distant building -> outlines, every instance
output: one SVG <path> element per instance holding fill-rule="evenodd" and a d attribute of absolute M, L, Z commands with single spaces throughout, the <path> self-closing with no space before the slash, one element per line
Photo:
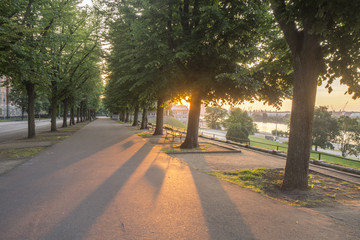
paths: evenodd
<path fill-rule="evenodd" d="M 188 120 L 189 110 L 187 107 L 187 106 L 182 105 L 172 104 L 171 110 L 174 117 L 175 118 L 184 123 L 187 124 Z"/>
<path fill-rule="evenodd" d="M 6 80 L 6 77 L 2 76 L 1 78 L 0 76 L 0 118 L 4 118 L 15 117 L 21 116 L 21 109 L 11 103 L 8 99 L 8 94 L 10 93 L 11 89 L 11 87 L 2 86 Z"/>
<path fill-rule="evenodd" d="M 359 118 L 360 120 L 360 112 L 351 112 L 349 115 L 350 118 Z"/>

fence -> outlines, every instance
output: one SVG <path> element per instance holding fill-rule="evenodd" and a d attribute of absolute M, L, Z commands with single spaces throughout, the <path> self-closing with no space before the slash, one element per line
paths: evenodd
<path fill-rule="evenodd" d="M 286 143 L 278 144 L 271 144 L 248 139 L 242 139 L 231 137 L 231 139 L 227 139 L 225 135 L 209 133 L 200 132 L 200 136 L 204 136 L 215 140 L 224 141 L 230 140 L 236 142 L 238 142 L 247 146 L 251 146 L 275 151 L 287 154 L 288 147 Z M 317 151 L 312 151 L 310 157 L 311 158 L 317 160 L 322 160 L 327 162 L 332 163 L 349 166 L 351 167 L 360 168 L 360 160 L 352 159 L 344 157 Z"/>

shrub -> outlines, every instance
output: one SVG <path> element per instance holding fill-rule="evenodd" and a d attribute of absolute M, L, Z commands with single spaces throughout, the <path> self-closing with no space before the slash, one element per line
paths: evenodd
<path fill-rule="evenodd" d="M 234 123 L 229 126 L 226 136 L 226 139 L 229 140 L 239 142 L 249 141 L 249 135 L 250 133 L 248 128 L 241 123 Z"/>

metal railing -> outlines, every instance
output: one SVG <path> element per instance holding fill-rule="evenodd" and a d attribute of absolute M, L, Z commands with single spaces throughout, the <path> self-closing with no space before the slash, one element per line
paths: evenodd
<path fill-rule="evenodd" d="M 278 151 L 276 152 L 287 154 L 288 146 L 281 146 L 276 144 L 272 144 L 261 142 L 256 141 L 248 139 L 244 139 L 233 137 L 228 139 L 223 135 L 212 133 L 206 133 L 202 131 L 199 131 L 199 136 L 223 142 L 229 142 L 229 140 L 237 143 L 244 144 L 244 147 L 248 146 L 266 149 L 269 150 Z M 165 137 L 171 136 L 175 140 L 175 137 L 180 137 L 180 143 L 186 134 L 186 129 L 182 128 L 178 128 L 170 125 L 164 124 L 163 128 L 165 131 Z M 355 162 L 360 163 L 360 160 L 352 159 L 344 157 L 317 151 L 311 151 L 311 155 L 317 154 L 317 157 L 310 157 L 313 159 L 318 160 L 322 160 L 326 161 L 327 159 L 322 158 L 322 156 L 327 156 L 351 162 Z M 151 129 L 155 130 L 156 125 L 152 123 Z"/>

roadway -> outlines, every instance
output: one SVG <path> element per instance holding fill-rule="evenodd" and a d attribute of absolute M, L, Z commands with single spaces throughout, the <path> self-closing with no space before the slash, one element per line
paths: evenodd
<path fill-rule="evenodd" d="M 10 121 L 6 122 L 0 122 L 0 143 L 10 141 L 21 138 L 27 137 L 28 122 L 26 121 Z M 51 124 L 50 119 L 41 119 L 40 121 L 38 120 L 35 121 L 35 125 L 36 133 L 44 132 L 46 131 L 50 131 L 50 126 Z M 57 119 L 57 125 L 59 128 L 62 124 L 62 119 Z"/>

